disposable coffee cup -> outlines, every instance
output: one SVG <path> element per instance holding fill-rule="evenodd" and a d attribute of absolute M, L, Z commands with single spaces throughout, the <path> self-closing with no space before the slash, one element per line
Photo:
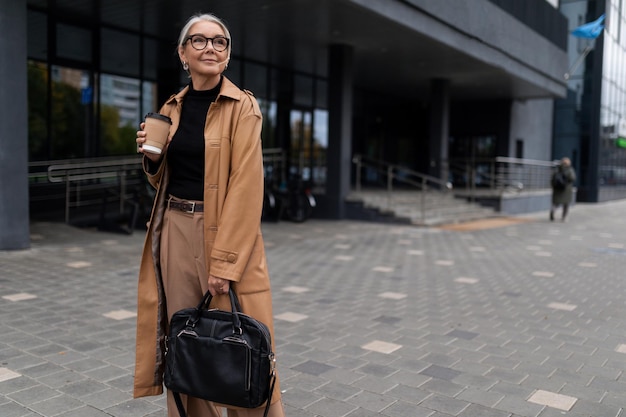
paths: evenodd
<path fill-rule="evenodd" d="M 164 115 L 157 113 L 147 113 L 144 120 L 145 124 L 144 130 L 146 133 L 146 140 L 142 146 L 143 151 L 157 154 L 161 154 L 169 135 L 170 128 L 172 123 L 170 118 Z"/>

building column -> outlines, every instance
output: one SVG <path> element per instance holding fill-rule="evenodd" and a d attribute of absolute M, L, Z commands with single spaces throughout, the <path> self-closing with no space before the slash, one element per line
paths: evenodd
<path fill-rule="evenodd" d="M 329 135 L 329 141 L 327 155 L 327 175 L 326 184 L 327 216 L 336 219 L 345 218 L 346 213 L 345 200 L 350 191 L 350 184 L 352 157 L 352 124 L 353 102 L 353 48 L 346 45 L 331 45 L 329 49 L 329 81 L 328 85 Z"/>
<path fill-rule="evenodd" d="M 428 174 L 447 182 L 449 173 L 448 152 L 449 124 L 450 112 L 449 87 L 450 83 L 449 80 L 441 79 L 436 79 L 431 81 L 430 114 L 429 143 L 429 165 Z"/>
<path fill-rule="evenodd" d="M 27 9 L 26 0 L 0 0 L 0 25 L 5 36 L 0 37 L 0 78 L 3 82 L 3 94 L 0 94 L 0 250 L 12 250 L 30 248 L 29 211 L 28 160 L 28 119 L 27 90 Z"/>

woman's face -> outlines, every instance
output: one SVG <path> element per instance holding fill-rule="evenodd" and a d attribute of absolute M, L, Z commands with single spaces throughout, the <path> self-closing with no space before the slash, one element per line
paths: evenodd
<path fill-rule="evenodd" d="M 211 39 L 220 38 L 225 38 L 225 34 L 220 25 L 216 23 L 208 21 L 200 21 L 191 26 L 188 35 L 193 38 L 188 40 L 179 49 L 179 56 L 182 62 L 187 62 L 189 66 L 189 71 L 195 88 L 199 88 L 203 84 L 208 83 L 212 84 L 212 81 L 219 81 L 219 76 L 224 70 L 228 62 L 229 52 L 229 44 L 223 51 L 218 51 L 215 46 L 220 49 L 219 45 L 224 46 L 224 39 L 220 39 L 206 42 L 206 46 L 200 50 L 195 48 L 202 48 L 204 39 L 202 37 Z M 193 35 L 202 35 L 196 37 Z"/>

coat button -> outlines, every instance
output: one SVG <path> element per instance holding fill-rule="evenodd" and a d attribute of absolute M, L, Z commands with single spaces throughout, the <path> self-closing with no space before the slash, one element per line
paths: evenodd
<path fill-rule="evenodd" d="M 234 263 L 236 259 L 236 255 L 234 254 L 228 254 L 227 259 L 228 262 Z"/>

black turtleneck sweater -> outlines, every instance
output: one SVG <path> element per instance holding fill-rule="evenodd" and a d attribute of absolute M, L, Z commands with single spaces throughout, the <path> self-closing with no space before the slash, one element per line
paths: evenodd
<path fill-rule="evenodd" d="M 191 85 L 183 100 L 179 126 L 171 141 L 167 153 L 167 158 L 170 170 L 170 178 L 167 192 L 177 198 L 203 201 L 204 191 L 205 140 L 204 133 L 206 120 L 211 103 L 215 101 L 219 93 L 221 85 L 221 81 L 216 87 L 210 90 L 196 91 Z"/>

